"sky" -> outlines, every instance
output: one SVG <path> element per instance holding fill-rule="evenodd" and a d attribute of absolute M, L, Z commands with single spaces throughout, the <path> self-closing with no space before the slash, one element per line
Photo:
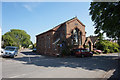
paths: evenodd
<path fill-rule="evenodd" d="M 31 40 L 34 44 L 36 41 L 36 35 L 37 35 L 50 29 L 76 16 L 86 27 L 85 26 L 85 31 L 87 32 L 86 36 L 95 35 L 94 32 L 95 29 L 94 28 L 93 24 L 94 24 L 91 19 L 91 15 L 90 17 L 89 12 L 90 2 L 3 2 L 2 5 L 2 35 L 9 31 L 11 30 L 9 29 L 19 29 L 24 30 L 31 36 Z"/>

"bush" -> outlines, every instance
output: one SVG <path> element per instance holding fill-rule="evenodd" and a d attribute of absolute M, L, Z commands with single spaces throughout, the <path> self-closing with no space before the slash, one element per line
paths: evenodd
<path fill-rule="evenodd" d="M 104 53 L 109 53 L 110 51 L 111 50 L 108 49 L 104 50 Z"/>
<path fill-rule="evenodd" d="M 95 45 L 97 49 L 102 50 L 103 51 L 105 46 L 104 42 L 97 42 L 99 43 L 95 43 L 97 44 Z"/>
<path fill-rule="evenodd" d="M 62 49 L 62 50 L 61 56 L 69 56 L 71 53 L 71 49 L 70 51 L 71 47 L 70 46 L 66 46 L 66 47 Z"/>
<path fill-rule="evenodd" d="M 114 50 L 114 52 L 119 52 L 119 49 L 115 47 Z"/>
<path fill-rule="evenodd" d="M 61 55 L 62 56 L 63 56 L 67 55 L 67 51 L 64 49 L 63 48 Z"/>
<path fill-rule="evenodd" d="M 100 42 L 95 43 L 97 44 L 95 45 L 97 49 L 104 51 L 104 53 L 108 53 L 111 52 L 109 53 L 119 52 L 119 48 L 118 50 L 119 46 L 118 43 L 114 43 L 106 40 L 104 40 Z"/>
<path fill-rule="evenodd" d="M 114 50 L 112 49 L 111 48 L 110 53 L 114 53 Z"/>
<path fill-rule="evenodd" d="M 83 47 L 87 48 L 90 46 L 86 45 Z"/>

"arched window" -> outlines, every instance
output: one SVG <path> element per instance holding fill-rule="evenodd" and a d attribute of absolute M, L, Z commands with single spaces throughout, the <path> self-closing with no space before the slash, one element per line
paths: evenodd
<path fill-rule="evenodd" d="M 74 28 L 76 29 L 72 30 L 71 35 L 71 44 L 74 45 L 82 45 L 82 33 L 78 28 Z"/>
<path fill-rule="evenodd" d="M 71 32 L 72 34 L 72 41 L 71 39 L 72 44 L 77 45 L 78 45 L 78 31 L 80 31 L 76 28 Z"/>
<path fill-rule="evenodd" d="M 82 32 L 80 32 L 79 35 L 79 45 L 82 45 Z"/>

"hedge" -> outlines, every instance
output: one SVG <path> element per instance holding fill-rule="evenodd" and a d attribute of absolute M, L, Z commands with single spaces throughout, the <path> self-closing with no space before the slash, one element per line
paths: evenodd
<path fill-rule="evenodd" d="M 102 40 L 104 41 L 97 42 L 95 46 L 96 46 L 96 48 L 101 50 L 105 53 L 110 53 L 119 52 L 120 45 L 119 47 L 118 43 L 111 42 L 106 40 Z"/>

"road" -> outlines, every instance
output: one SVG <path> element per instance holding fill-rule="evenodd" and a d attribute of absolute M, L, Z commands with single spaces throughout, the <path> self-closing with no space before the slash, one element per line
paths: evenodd
<path fill-rule="evenodd" d="M 2 61 L 2 78 L 103 78 L 118 77 L 118 75 L 113 75 L 119 73 L 116 71 L 117 65 L 118 67 L 118 62 L 117 57 L 118 59 L 118 55 L 117 53 L 111 54 L 107 54 L 95 55 L 92 57 L 79 58 L 73 57 L 69 57 L 59 58 L 47 56 L 37 55 L 29 50 L 27 50 L 27 49 L 20 52 L 17 57 L 13 58 L 0 58 Z"/>

